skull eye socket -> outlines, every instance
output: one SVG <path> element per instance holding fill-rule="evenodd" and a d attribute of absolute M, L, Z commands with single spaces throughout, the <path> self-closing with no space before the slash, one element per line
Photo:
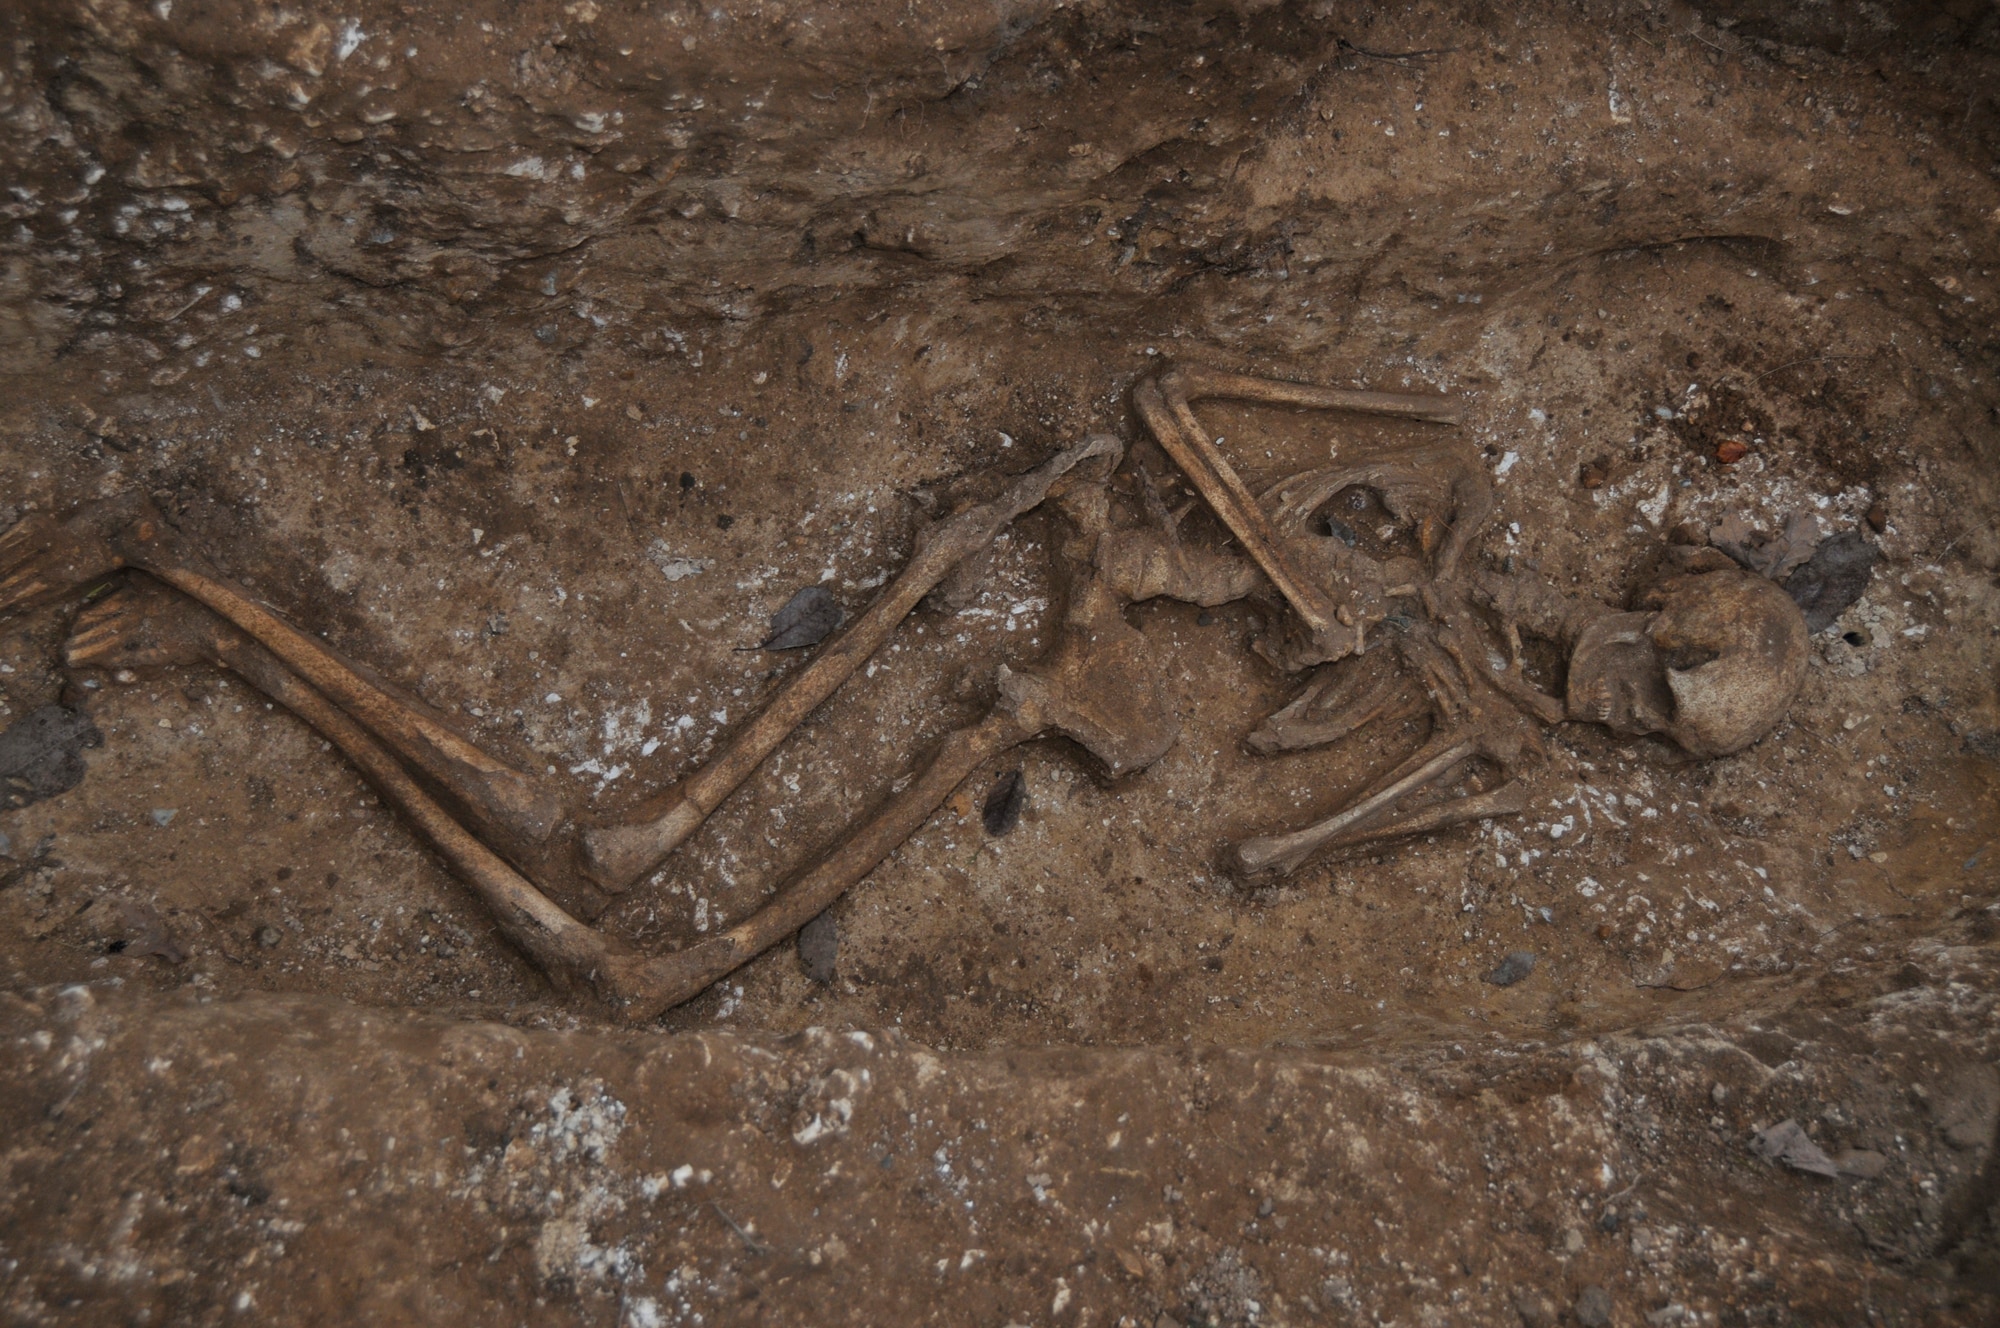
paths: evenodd
<path fill-rule="evenodd" d="M 1690 645 L 1683 645 L 1664 652 L 1661 658 L 1670 672 L 1686 672 L 1699 668 L 1720 658 L 1721 652 L 1713 648 Z"/>

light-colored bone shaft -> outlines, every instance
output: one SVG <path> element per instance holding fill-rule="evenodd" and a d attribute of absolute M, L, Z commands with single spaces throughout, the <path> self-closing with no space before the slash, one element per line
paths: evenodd
<path fill-rule="evenodd" d="M 368 677 L 341 656 L 225 582 L 187 565 L 144 542 L 131 550 L 130 561 L 204 605 L 270 651 L 294 673 L 468 807 L 480 819 L 533 844 L 546 838 L 561 817 L 555 797 L 526 775 L 502 763 L 409 701 Z"/>
<path fill-rule="evenodd" d="M 223 628 L 216 642 L 216 660 L 281 704 L 331 741 L 362 773 L 367 780 L 429 840 L 453 871 L 489 908 L 503 933 L 562 990 L 607 989 L 620 950 L 605 938 L 561 909 L 451 817 L 368 731 L 307 684 L 258 643 Z"/>
<path fill-rule="evenodd" d="M 1423 808 L 1407 816 L 1352 829 L 1326 842 L 1321 847 L 1344 846 L 1418 834 L 1473 820 L 1523 813 L 1527 807 L 1528 790 L 1516 780 L 1494 790 L 1451 800 Z"/>
<path fill-rule="evenodd" d="M 668 957 L 618 960 L 617 999 L 621 1015 L 630 1020 L 645 1020 L 692 997 L 795 932 L 871 872 L 920 827 L 961 782 L 985 762 L 1035 735 L 1027 726 L 1012 716 L 998 711 L 980 723 L 951 733 L 924 772 L 901 792 L 891 796 L 861 829 L 808 869 L 793 877 L 760 909 L 724 933 Z"/>
<path fill-rule="evenodd" d="M 1457 400 L 1435 396 L 1330 388 L 1232 373 L 1196 366 L 1178 368 L 1187 400 L 1228 399 L 1320 409 L 1342 410 L 1453 425 L 1462 423 L 1462 410 Z"/>
<path fill-rule="evenodd" d="M 957 514 L 934 527 L 907 565 L 866 612 L 778 691 L 766 708 L 732 738 L 717 755 L 661 797 L 636 812 L 631 820 L 587 830 L 582 837 L 584 874 L 607 891 L 622 892 L 679 846 L 775 749 L 813 711 L 886 641 L 909 612 L 964 559 L 987 546 L 1004 526 L 1041 502 L 1058 479 L 1088 459 L 1117 456 L 1121 446 L 1110 436 L 1095 435 L 1020 478 L 996 499 Z"/>
<path fill-rule="evenodd" d="M 1381 788 L 1353 802 L 1334 815 L 1295 832 L 1255 837 L 1237 846 L 1234 854 L 1237 866 L 1243 873 L 1289 872 L 1314 852 L 1477 753 L 1480 745 L 1473 738 L 1454 741 L 1435 742 L 1420 750 L 1389 776 Z"/>

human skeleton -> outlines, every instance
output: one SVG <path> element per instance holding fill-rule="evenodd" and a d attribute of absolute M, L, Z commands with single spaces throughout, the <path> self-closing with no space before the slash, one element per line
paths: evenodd
<path fill-rule="evenodd" d="M 504 933 L 562 989 L 593 995 L 619 1017 L 644 1020 L 689 998 L 797 930 L 875 868 L 974 771 L 1008 748 L 1052 732 L 1074 739 L 1113 777 L 1144 769 L 1169 749 L 1179 733 L 1162 668 L 1122 612 L 1130 602 L 1161 596 L 1211 606 L 1277 589 L 1286 607 L 1254 646 L 1284 672 L 1316 671 L 1299 696 L 1249 735 L 1251 749 L 1269 753 L 1338 741 L 1381 719 L 1430 715 L 1428 740 L 1330 815 L 1302 829 L 1254 837 L 1231 851 L 1243 874 L 1285 873 L 1322 849 L 1522 811 L 1521 764 L 1541 751 L 1539 728 L 1570 717 L 1628 733 L 1663 732 L 1702 757 L 1740 749 L 1776 724 L 1804 672 L 1805 628 L 1796 606 L 1771 583 L 1699 559 L 1626 614 L 1514 575 L 1467 569 L 1467 555 L 1495 505 L 1484 472 L 1449 433 L 1457 408 L 1441 397 L 1335 390 L 1187 367 L 1141 381 L 1133 402 L 1145 426 L 1240 545 L 1240 551 L 1192 546 L 1142 470 L 1142 521 L 1122 525 L 1107 481 L 1124 453 L 1116 439 L 1094 435 L 921 534 L 914 557 L 873 605 L 786 682 L 721 751 L 659 797 L 615 820 L 564 812 L 557 790 L 472 744 L 443 715 L 292 625 L 224 580 L 157 512 L 142 504 L 97 503 L 61 522 L 35 514 L 0 536 L 0 616 L 63 598 L 127 567 L 142 573 L 82 610 L 64 650 L 69 668 L 119 670 L 205 662 L 234 671 L 336 744 L 490 908 Z M 1053 498 L 1073 530 L 1054 560 L 1062 611 L 1048 659 L 1032 668 L 999 667 L 991 713 L 946 737 L 930 762 L 840 842 L 792 874 L 757 911 L 725 932 L 668 955 L 646 956 L 577 919 L 647 876 L 878 648 L 927 593 L 977 559 L 1010 521 Z M 1393 453 L 1303 472 L 1253 496 L 1195 417 L 1194 402 L 1213 398 L 1396 417 L 1427 426 L 1427 437 Z M 1329 508 L 1360 495 L 1413 535 L 1414 553 L 1370 554 Z M 1535 687 L 1522 664 L 1522 628 L 1569 648 L 1568 695 L 1561 701 Z"/>

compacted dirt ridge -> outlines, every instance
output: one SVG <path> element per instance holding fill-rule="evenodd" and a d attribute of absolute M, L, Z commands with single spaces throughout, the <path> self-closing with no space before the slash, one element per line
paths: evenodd
<path fill-rule="evenodd" d="M 409 827 L 311 728 L 212 670 L 65 671 L 61 647 L 87 593 L 0 622 L 0 1304 L 11 1322 L 1302 1324 L 1994 1323 L 2000 1316 L 2000 811 L 2000 339 L 2000 13 L 1989 5 L 635 4 L 37 0 L 14 8 L 0 64 L 0 524 L 143 495 L 223 574 L 601 814 L 670 788 L 811 657 L 754 649 L 796 590 L 820 585 L 851 619 L 904 564 L 924 523 L 1098 431 L 1127 443 L 1113 497 L 1135 513 L 1151 480 L 1198 547 L 1226 542 L 1132 410 L 1133 384 L 1175 362 L 1322 384 L 1454 395 L 1500 508 L 1470 557 L 1620 605 L 1690 546 L 1859 537 L 1877 552 L 1866 587 L 1822 630 L 1786 721 L 1746 752 L 1712 761 L 1582 724 L 1550 729 L 1525 814 L 1325 855 L 1276 883 L 1232 879 L 1226 846 L 1327 813 L 1422 736 L 1387 724 L 1330 749 L 1260 757 L 1243 738 L 1299 689 L 1249 648 L 1273 606 L 1146 603 L 1127 614 L 1173 683 L 1180 738 L 1151 769 L 1107 784 L 1076 747 L 1051 739 L 982 770 L 816 929 L 639 1029 L 555 993 Z M 995 672 L 1049 646 L 1058 515 L 1037 510 L 1002 535 L 984 575 L 939 592 L 654 876 L 624 896 L 569 900 L 620 941 L 664 952 L 734 924 L 992 702 Z M 1219 403 L 1199 410 L 1253 488 L 1420 425 Z M 1357 539 L 1404 540 L 1379 508 L 1354 511 Z M 1018 767 L 1019 823 L 987 808 Z"/>

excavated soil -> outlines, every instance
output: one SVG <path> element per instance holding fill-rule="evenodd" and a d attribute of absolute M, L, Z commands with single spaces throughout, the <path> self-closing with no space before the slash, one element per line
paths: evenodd
<path fill-rule="evenodd" d="M 1174 681 L 1181 738 L 1153 768 L 1111 784 L 1053 739 L 984 769 L 830 914 L 836 946 L 775 950 L 642 1030 L 553 992 L 404 822 L 310 728 L 221 673 L 67 674 L 59 649 L 86 594 L 0 623 L 0 1031 L 0 1302 L 11 1322 L 1038 1323 L 1994 1323 L 2000 1316 L 2000 676 L 2000 12 L 1987 5 L 965 3 L 260 5 L 224 0 L 33 0 L 14 9 L 1 70 L 0 522 L 144 494 L 229 578 L 444 711 L 481 745 L 559 785 L 576 815 L 633 807 L 712 753 L 810 653 L 754 650 L 795 590 L 822 585 L 852 617 L 907 559 L 923 520 L 1097 430 L 1128 441 L 1121 502 L 1174 473 L 1131 410 L 1131 386 L 1168 363 L 1458 398 L 1501 505 L 1474 556 L 1616 604 L 1716 527 L 1866 538 L 1879 552 L 1866 590 L 1823 631 L 1787 720 L 1748 751 L 1712 762 L 1580 724 L 1549 730 L 1529 813 L 1327 856 L 1252 888 L 1222 870 L 1227 844 L 1327 813 L 1422 737 L 1385 724 L 1335 748 L 1265 758 L 1242 739 L 1299 688 L 1248 648 L 1269 607 L 1144 604 L 1130 613 Z M 1048 645 L 1053 514 L 1017 522 L 969 598 L 934 597 L 656 876 L 625 896 L 568 899 L 623 941 L 669 950 L 736 922 L 991 702 L 995 671 Z M 1220 404 L 1200 411 L 1252 485 L 1429 427 Z M 1792 1119 L 1839 1169 L 1827 1177 L 1761 1157 L 1756 1133 Z M 1026 799 L 1007 834 L 981 824 L 990 788 L 1018 767 Z M 1520 982 L 1487 981 L 1517 951 L 1537 958 Z"/>

